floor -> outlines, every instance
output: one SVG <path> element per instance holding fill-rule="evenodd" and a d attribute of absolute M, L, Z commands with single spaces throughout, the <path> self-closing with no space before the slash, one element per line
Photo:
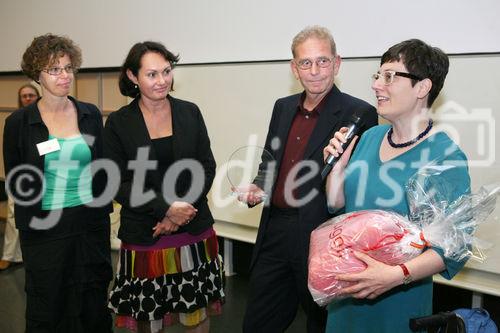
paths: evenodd
<path fill-rule="evenodd" d="M 18 265 L 0 273 L 0 333 L 23 333 L 25 322 L 24 317 L 25 305 L 24 282 L 24 265 Z M 211 321 L 211 332 L 218 333 L 226 333 L 241 332 L 241 326 L 246 303 L 248 280 L 247 275 L 236 275 L 226 278 L 226 287 L 225 291 L 227 296 L 222 315 L 217 317 L 213 317 Z M 305 314 L 300 310 L 295 321 L 294 321 L 286 333 L 298 333 L 305 332 Z M 168 333 L 177 333 L 183 332 L 183 328 L 174 326 Z M 0 231 L 0 253 L 3 246 L 3 235 Z M 113 252 L 113 257 L 114 267 L 116 267 L 117 252 Z M 115 329 L 115 333 L 130 332 L 124 329 Z"/>
<path fill-rule="evenodd" d="M 235 265 L 236 270 L 243 273 L 226 278 L 226 302 L 223 308 L 223 315 L 211 318 L 211 333 L 234 333 L 241 332 L 241 328 L 248 290 L 248 277 L 245 271 L 248 265 L 248 257 L 251 253 L 251 248 L 237 243 L 235 248 L 240 255 Z M 0 273 L 0 333 L 23 333 L 25 322 L 24 317 L 25 305 L 24 282 L 24 265 L 18 265 Z M 449 311 L 461 307 L 470 308 L 471 293 L 467 291 L 436 284 L 434 294 L 434 312 Z M 485 295 L 484 308 L 488 309 L 492 318 L 500 327 L 500 298 L 491 296 Z M 300 309 L 295 320 L 286 332 L 291 333 L 305 333 L 305 315 Z M 0 253 L 3 248 L 3 223 L 0 221 Z M 166 332 L 171 333 L 180 333 L 184 331 L 180 326 L 174 326 Z M 114 250 L 112 256 L 114 268 L 116 266 L 117 254 Z M 125 333 L 130 331 L 123 329 L 115 329 L 115 333 Z"/>

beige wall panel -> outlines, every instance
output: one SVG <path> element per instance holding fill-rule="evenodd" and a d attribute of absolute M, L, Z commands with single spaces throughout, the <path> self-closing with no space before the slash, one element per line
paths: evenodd
<path fill-rule="evenodd" d="M 120 93 L 118 83 L 119 73 L 117 72 L 115 73 L 106 73 L 102 74 L 102 85 L 103 89 L 102 104 L 102 109 L 103 113 L 107 113 L 115 111 L 127 103 L 127 98 Z"/>
<path fill-rule="evenodd" d="M 17 94 L 18 90 L 21 86 L 25 84 L 30 83 L 26 76 L 22 75 L 17 76 L 12 76 L 0 77 L 0 108 L 17 108 Z"/>
<path fill-rule="evenodd" d="M 75 93 L 77 99 L 90 103 L 97 105 L 99 105 L 99 73 L 80 73 L 77 77 L 75 87 L 76 85 Z"/>

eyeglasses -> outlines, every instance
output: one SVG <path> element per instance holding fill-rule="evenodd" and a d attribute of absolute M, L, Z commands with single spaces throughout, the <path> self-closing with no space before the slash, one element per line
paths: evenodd
<path fill-rule="evenodd" d="M 67 65 L 63 67 L 53 67 L 46 69 L 42 70 L 45 72 L 49 74 L 50 75 L 57 76 L 63 73 L 63 69 L 66 73 L 71 74 L 69 73 L 73 73 L 77 70 L 71 65 Z"/>
<path fill-rule="evenodd" d="M 32 98 L 39 97 L 35 94 L 31 93 L 26 93 L 28 94 L 21 94 L 20 97 L 23 98 Z"/>
<path fill-rule="evenodd" d="M 320 57 L 314 60 L 308 59 L 303 59 L 298 61 L 294 61 L 297 66 L 302 70 L 306 70 L 310 69 L 313 65 L 315 62 L 317 66 L 321 68 L 326 68 L 330 66 L 333 60 L 332 58 L 324 57 Z"/>
<path fill-rule="evenodd" d="M 413 74 L 409 73 L 394 71 L 388 70 L 381 73 L 379 73 L 379 72 L 372 75 L 373 82 L 379 79 L 380 78 L 384 79 L 383 80 L 384 85 L 388 85 L 392 84 L 395 76 L 398 76 L 412 79 L 418 81 L 424 80 L 421 78 Z"/>

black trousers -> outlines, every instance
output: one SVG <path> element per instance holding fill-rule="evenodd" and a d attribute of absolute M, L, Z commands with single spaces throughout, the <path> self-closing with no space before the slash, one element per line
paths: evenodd
<path fill-rule="evenodd" d="M 107 333 L 112 332 L 112 321 L 110 313 L 107 307 L 107 288 L 112 276 L 112 271 L 110 255 L 109 218 L 90 219 L 86 216 L 84 207 L 77 207 L 66 210 L 62 218 L 54 228 L 42 231 L 20 231 L 20 238 L 26 274 L 26 333 L 56 333 L 61 332 L 84 333 Z"/>
<path fill-rule="evenodd" d="M 260 251 L 251 273 L 248 302 L 243 325 L 243 333 L 276 333 L 283 332 L 290 326 L 296 315 L 299 304 L 303 307 L 307 317 L 307 333 L 319 333 L 325 331 L 327 313 L 325 309 L 320 308 L 313 300 L 308 290 L 307 283 L 307 257 L 308 249 L 300 246 L 301 242 L 301 235 L 304 231 L 299 224 L 297 210 L 280 210 L 272 209 L 270 218 Z"/>

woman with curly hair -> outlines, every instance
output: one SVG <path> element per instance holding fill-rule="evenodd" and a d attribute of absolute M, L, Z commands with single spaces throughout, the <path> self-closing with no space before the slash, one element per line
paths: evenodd
<path fill-rule="evenodd" d="M 95 198 L 101 194 L 106 182 L 105 175 L 91 169 L 91 162 L 102 157 L 102 118 L 97 106 L 76 100 L 69 95 L 76 70 L 81 66 L 81 51 L 70 38 L 47 34 L 35 38 L 23 55 L 22 68 L 27 76 L 40 84 L 43 97 L 36 102 L 11 114 L 6 120 L 4 131 L 4 158 L 8 190 L 15 202 L 16 225 L 20 232 L 20 239 L 26 274 L 26 332 L 112 332 L 110 315 L 106 308 L 108 284 L 112 277 L 109 240 L 109 222 L 110 204 L 97 204 Z"/>

